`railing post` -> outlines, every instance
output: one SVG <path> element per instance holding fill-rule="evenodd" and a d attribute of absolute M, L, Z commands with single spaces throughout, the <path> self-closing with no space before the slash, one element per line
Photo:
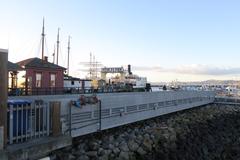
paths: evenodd
<path fill-rule="evenodd" d="M 8 50 L 0 49 L 0 84 L 0 127 L 3 127 L 3 141 L 4 147 L 7 142 L 7 107 L 8 89 L 8 67 L 7 69 L 8 61 Z"/>
<path fill-rule="evenodd" d="M 53 102 L 50 102 L 50 106 L 52 111 L 52 134 L 53 136 L 57 136 L 61 134 L 61 130 L 60 115 L 61 103 L 57 101 Z"/>
<path fill-rule="evenodd" d="M 12 144 L 13 142 L 13 105 L 10 105 L 9 116 L 9 129 L 8 127 L 9 133 L 9 143 Z"/>

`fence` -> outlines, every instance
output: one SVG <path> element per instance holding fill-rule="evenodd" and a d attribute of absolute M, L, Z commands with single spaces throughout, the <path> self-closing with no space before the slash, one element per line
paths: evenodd
<path fill-rule="evenodd" d="M 139 121 L 174 112 L 207 104 L 214 102 L 214 92 L 192 92 L 180 91 L 178 92 L 172 92 L 156 93 L 139 93 L 133 94 L 129 93 L 125 93 L 117 95 L 99 95 L 102 103 L 91 105 L 82 106 L 81 108 L 75 107 L 70 107 L 70 124 L 68 124 L 72 137 L 83 135 L 105 129 L 116 127 L 127 124 Z"/>
<path fill-rule="evenodd" d="M 38 95 L 51 95 L 70 94 L 79 94 L 98 93 L 106 93 L 123 92 L 131 92 L 135 90 L 128 90 L 121 88 L 110 88 L 112 87 L 104 88 L 95 89 L 91 88 L 84 88 L 84 89 L 80 87 L 50 87 L 48 88 L 33 88 L 29 89 L 23 88 L 8 88 L 8 95 L 11 96 L 19 96 Z M 136 88 L 136 91 L 145 91 L 144 89 L 142 90 L 137 90 Z"/>
<path fill-rule="evenodd" d="M 27 101 L 15 101 L 13 102 L 9 102 L 8 105 L 8 136 L 8 143 L 10 144 L 28 141 L 28 140 L 45 136 L 49 136 L 52 126 L 51 127 L 50 109 L 49 105 L 45 103 L 41 102 L 37 102 L 31 103 Z"/>
<path fill-rule="evenodd" d="M 215 97 L 215 99 L 214 103 L 225 104 L 235 104 L 239 105 L 240 103 L 240 98 L 234 97 Z"/>

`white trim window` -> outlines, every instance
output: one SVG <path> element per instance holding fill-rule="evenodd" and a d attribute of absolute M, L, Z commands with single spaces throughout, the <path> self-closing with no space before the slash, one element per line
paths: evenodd
<path fill-rule="evenodd" d="M 39 88 L 42 86 L 42 74 L 40 73 L 36 73 L 36 87 Z"/>
<path fill-rule="evenodd" d="M 50 87 L 56 87 L 56 74 L 54 73 L 55 74 L 51 73 L 50 76 Z"/>

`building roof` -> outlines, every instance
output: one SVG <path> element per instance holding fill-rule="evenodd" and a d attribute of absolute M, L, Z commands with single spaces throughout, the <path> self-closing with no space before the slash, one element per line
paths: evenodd
<path fill-rule="evenodd" d="M 0 48 L 0 52 L 3 53 L 8 53 L 8 51 L 9 50 L 5 49 Z"/>
<path fill-rule="evenodd" d="M 31 58 L 18 62 L 17 64 L 25 68 L 44 68 L 57 69 L 61 69 L 66 70 L 66 68 L 60 66 L 53 63 L 48 62 L 47 60 L 43 60 L 39 58 L 35 57 L 36 58 Z"/>
<path fill-rule="evenodd" d="M 80 81 L 80 78 L 70 76 L 66 75 L 64 75 L 64 80 L 75 81 Z"/>
<path fill-rule="evenodd" d="M 18 65 L 18 64 L 10 62 L 9 60 L 8 63 L 8 71 L 19 71 L 24 69 Z"/>

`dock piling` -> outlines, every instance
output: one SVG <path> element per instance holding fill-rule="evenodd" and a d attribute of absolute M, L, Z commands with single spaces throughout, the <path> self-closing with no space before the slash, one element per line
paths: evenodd
<path fill-rule="evenodd" d="M 61 133 L 61 128 L 60 115 L 61 103 L 56 101 L 54 102 L 50 102 L 50 104 L 52 112 L 52 135 L 55 136 L 59 136 Z"/>

